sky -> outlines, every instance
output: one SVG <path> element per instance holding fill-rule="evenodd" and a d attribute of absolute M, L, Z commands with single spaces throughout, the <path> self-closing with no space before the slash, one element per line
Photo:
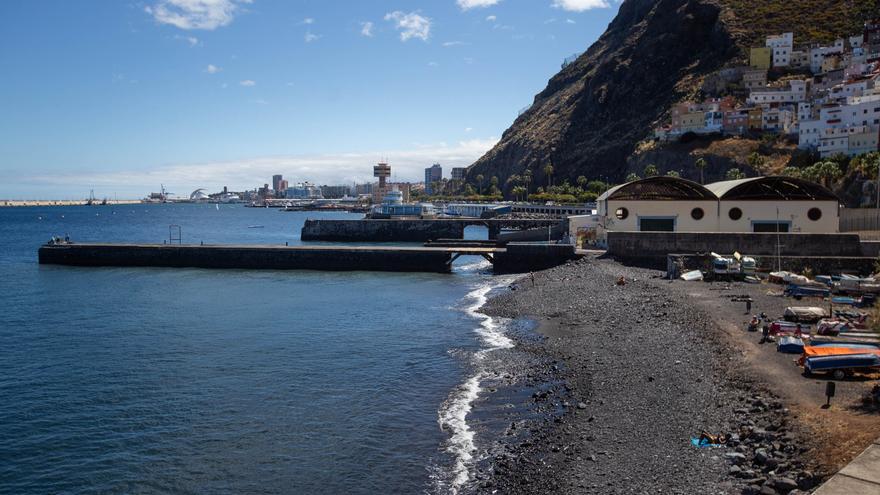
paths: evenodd
<path fill-rule="evenodd" d="M 452 166 L 467 166 L 486 152 L 557 71 L 565 57 L 585 50 L 603 32 L 618 10 L 617 0 L 203 0 L 91 0 L 87 2 L 28 0 L 0 1 L 0 199 L 74 199 L 87 197 L 93 188 L 96 197 L 141 198 L 165 185 L 168 190 L 184 196 L 197 188 L 243 190 L 261 186 L 279 172 L 291 183 L 307 180 L 321 185 L 371 181 L 372 165 L 383 158 L 390 162 L 394 180 L 419 181 L 425 168 L 438 161 L 448 178 Z"/>

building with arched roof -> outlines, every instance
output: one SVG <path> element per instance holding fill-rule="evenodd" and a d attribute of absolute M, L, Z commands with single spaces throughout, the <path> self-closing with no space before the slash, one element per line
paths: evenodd
<path fill-rule="evenodd" d="M 209 197 L 205 190 L 200 188 L 194 191 L 190 195 L 190 201 L 205 201 L 209 199 Z"/>
<path fill-rule="evenodd" d="M 599 238 L 603 237 L 602 230 L 625 231 L 681 231 L 688 232 L 717 231 L 716 213 L 718 201 L 716 196 L 705 187 L 695 182 L 675 177 L 661 176 L 643 179 L 616 186 L 607 191 L 597 199 L 597 206 L 600 219 Z"/>
<path fill-rule="evenodd" d="M 719 232 L 791 232 L 832 233 L 839 231 L 839 199 L 834 193 L 817 183 L 797 178 L 778 176 L 769 176 L 718 182 L 705 186 L 719 198 Z"/>
<path fill-rule="evenodd" d="M 602 240 L 606 231 L 743 232 L 778 232 L 831 233 L 839 232 L 839 201 L 836 195 L 823 186 L 806 180 L 787 177 L 770 176 L 719 182 L 704 186 L 679 177 L 653 177 L 634 181 L 611 188 L 597 199 L 599 222 L 597 233 Z"/>

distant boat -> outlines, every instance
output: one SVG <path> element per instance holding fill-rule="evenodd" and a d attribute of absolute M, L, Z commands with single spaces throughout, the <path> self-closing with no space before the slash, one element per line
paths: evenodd
<path fill-rule="evenodd" d="M 220 207 L 219 209 L 219 204 L 215 204 L 216 210 L 218 210 L 219 212 Z"/>
<path fill-rule="evenodd" d="M 264 228 L 264 226 L 262 225 L 251 225 L 253 226 L 248 226 L 249 230 L 250 229 Z"/>

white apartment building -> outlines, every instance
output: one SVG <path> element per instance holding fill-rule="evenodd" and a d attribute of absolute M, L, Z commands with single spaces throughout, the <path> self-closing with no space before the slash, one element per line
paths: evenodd
<path fill-rule="evenodd" d="M 818 46 L 810 49 L 810 65 L 811 71 L 815 74 L 820 73 L 826 56 L 831 55 L 838 55 L 844 53 L 845 43 L 843 39 L 837 39 L 832 46 Z"/>
<path fill-rule="evenodd" d="M 780 35 L 770 36 L 766 37 L 766 47 L 771 49 L 773 67 L 785 67 L 790 66 L 793 47 L 793 33 L 788 32 Z"/>
<path fill-rule="evenodd" d="M 779 88 L 768 88 L 751 91 L 747 101 L 751 104 L 756 105 L 770 105 L 786 103 L 800 103 L 807 99 L 807 80 L 791 80 L 787 87 Z"/>

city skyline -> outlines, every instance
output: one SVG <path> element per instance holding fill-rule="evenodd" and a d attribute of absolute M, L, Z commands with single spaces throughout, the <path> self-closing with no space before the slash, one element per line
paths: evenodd
<path fill-rule="evenodd" d="M 405 4 L 382 1 L 365 4 L 306 2 L 292 4 L 263 0 L 147 0 L 139 3 L 95 2 L 87 9 L 65 2 L 7 2 L 0 5 L 0 63 L 6 75 L 0 82 L 0 103 L 5 108 L 0 127 L 0 198 L 85 197 L 92 188 L 98 196 L 140 197 L 164 184 L 173 190 L 252 187 L 277 170 L 325 184 L 368 180 L 372 164 L 383 158 L 395 164 L 394 180 L 417 181 L 426 166 L 438 161 L 448 168 L 467 166 L 488 150 L 559 68 L 563 59 L 586 48 L 600 35 L 620 5 L 612 0 L 436 0 Z M 27 37 L 29 50 L 15 50 Z"/>

